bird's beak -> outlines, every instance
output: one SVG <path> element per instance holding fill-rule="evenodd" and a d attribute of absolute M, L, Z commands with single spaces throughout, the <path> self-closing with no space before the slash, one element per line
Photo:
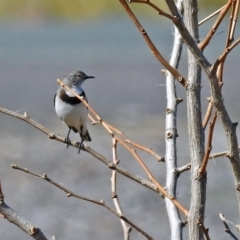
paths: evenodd
<path fill-rule="evenodd" d="M 86 79 L 95 78 L 94 76 L 87 76 Z"/>

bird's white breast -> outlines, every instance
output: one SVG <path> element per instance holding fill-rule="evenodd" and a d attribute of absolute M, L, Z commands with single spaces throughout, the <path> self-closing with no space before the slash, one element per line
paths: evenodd
<path fill-rule="evenodd" d="M 74 127 L 78 130 L 80 130 L 80 127 L 85 124 L 85 123 L 87 119 L 88 111 L 86 107 L 83 103 L 76 104 L 74 105 L 68 104 L 61 100 L 57 94 L 55 101 L 55 109 L 58 116 L 63 122 L 69 126 L 73 126 Z"/>

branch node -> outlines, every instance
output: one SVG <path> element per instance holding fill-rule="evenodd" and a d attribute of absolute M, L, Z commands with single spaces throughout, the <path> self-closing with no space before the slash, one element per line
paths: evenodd
<path fill-rule="evenodd" d="M 167 132 L 166 137 L 167 139 L 171 139 L 173 136 L 173 134 L 169 132 Z"/>
<path fill-rule="evenodd" d="M 238 125 L 238 122 L 236 122 L 232 123 L 232 124 L 234 131 L 235 131 Z"/>
<path fill-rule="evenodd" d="M 182 101 L 183 103 L 183 98 L 177 98 L 176 101 L 177 104 L 181 103 Z"/>
<path fill-rule="evenodd" d="M 240 184 L 239 182 L 236 186 L 237 191 L 240 191 Z"/>
<path fill-rule="evenodd" d="M 27 112 L 25 111 L 23 116 L 25 117 L 23 118 L 29 118 L 29 116 Z"/>
<path fill-rule="evenodd" d="M 167 70 L 165 69 L 161 69 L 161 73 L 165 75 L 167 75 Z"/>
<path fill-rule="evenodd" d="M 14 169 L 18 169 L 19 167 L 15 164 L 11 164 L 10 166 Z"/>
<path fill-rule="evenodd" d="M 66 193 L 68 194 L 65 196 L 70 197 L 73 195 L 71 193 Z"/>
<path fill-rule="evenodd" d="M 165 158 L 163 157 L 159 158 L 158 157 L 158 162 L 165 162 Z"/>
<path fill-rule="evenodd" d="M 176 16 L 172 16 L 172 20 L 175 25 L 177 25 L 178 21 L 179 23 L 179 18 Z"/>
<path fill-rule="evenodd" d="M 42 176 L 43 179 L 47 179 L 47 174 L 45 172 Z"/>
<path fill-rule="evenodd" d="M 173 110 L 169 108 L 166 108 L 166 114 L 169 114 L 173 112 Z"/>
<path fill-rule="evenodd" d="M 229 158 L 231 158 L 232 154 L 231 156 L 230 152 L 227 152 L 225 156 Z"/>
<path fill-rule="evenodd" d="M 113 163 L 109 163 L 108 165 L 108 169 L 109 168 L 113 170 L 115 169 L 116 165 Z"/>
<path fill-rule="evenodd" d="M 182 221 L 182 227 L 185 227 L 187 225 L 188 221 Z"/>
<path fill-rule="evenodd" d="M 143 35 L 146 35 L 147 34 L 144 28 L 141 28 L 140 30 Z"/>
<path fill-rule="evenodd" d="M 37 227 L 33 226 L 34 227 L 31 227 L 30 231 L 30 235 L 33 235 L 37 233 L 39 229 Z"/>
<path fill-rule="evenodd" d="M 52 133 L 51 132 L 48 136 L 49 139 L 56 139 L 56 135 Z"/>
<path fill-rule="evenodd" d="M 112 192 L 111 196 L 113 197 L 111 198 L 117 198 L 117 193 L 116 192 Z"/>
<path fill-rule="evenodd" d="M 180 83 L 183 81 L 183 77 L 181 76 L 180 77 L 179 75 L 178 80 Z"/>

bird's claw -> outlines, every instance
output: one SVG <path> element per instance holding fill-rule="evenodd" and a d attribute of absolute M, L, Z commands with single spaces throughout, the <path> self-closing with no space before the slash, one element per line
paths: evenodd
<path fill-rule="evenodd" d="M 64 141 L 66 145 L 67 148 L 69 148 L 70 143 L 70 139 L 69 138 L 65 138 L 65 141 Z"/>
<path fill-rule="evenodd" d="M 80 144 L 79 142 L 79 147 L 78 154 L 80 154 L 81 149 L 83 146 L 83 140 L 81 140 Z"/>

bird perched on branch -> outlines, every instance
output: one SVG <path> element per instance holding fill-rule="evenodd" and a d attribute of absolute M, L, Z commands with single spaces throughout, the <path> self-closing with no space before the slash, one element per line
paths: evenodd
<path fill-rule="evenodd" d="M 57 92 L 54 97 L 54 102 L 55 110 L 58 116 L 69 128 L 69 130 L 65 141 L 68 149 L 69 145 L 69 135 L 72 129 L 76 134 L 78 131 L 81 139 L 78 152 L 79 154 L 84 140 L 85 141 L 92 141 L 88 131 L 86 120 L 87 122 L 88 111 L 87 107 L 82 103 L 83 102 L 71 93 L 60 86 Z M 72 90 L 80 96 L 81 96 L 87 101 L 86 95 L 82 87 L 82 83 L 86 80 L 95 77 L 91 76 L 88 76 L 81 71 L 74 71 L 65 76 L 62 78 L 62 82 Z"/>

